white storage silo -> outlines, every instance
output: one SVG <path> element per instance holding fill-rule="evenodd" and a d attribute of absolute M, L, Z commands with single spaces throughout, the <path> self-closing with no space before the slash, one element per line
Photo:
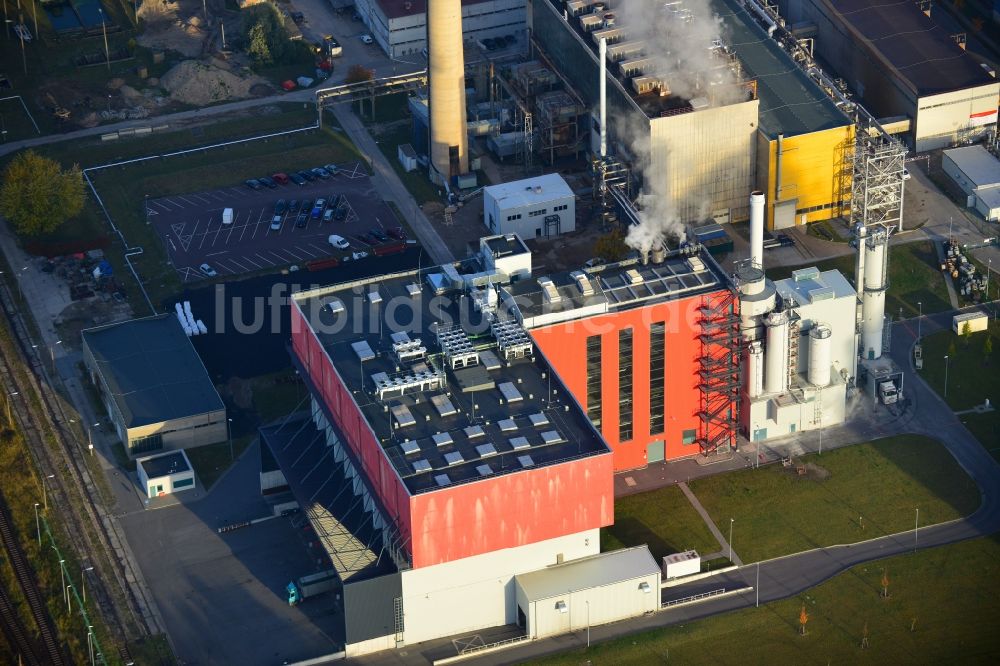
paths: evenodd
<path fill-rule="evenodd" d="M 755 398 L 761 395 L 763 391 L 764 375 L 764 354 L 762 346 L 759 340 L 749 343 L 747 355 L 747 389 L 749 398 Z"/>
<path fill-rule="evenodd" d="M 809 332 L 809 353 L 807 377 L 809 383 L 819 387 L 824 387 L 829 385 L 831 377 L 832 351 L 832 330 L 824 324 L 815 324 Z"/>
<path fill-rule="evenodd" d="M 765 368 L 764 388 L 767 393 L 780 393 L 788 389 L 788 345 L 789 321 L 787 313 L 783 311 L 769 313 L 765 320 L 766 333 Z"/>

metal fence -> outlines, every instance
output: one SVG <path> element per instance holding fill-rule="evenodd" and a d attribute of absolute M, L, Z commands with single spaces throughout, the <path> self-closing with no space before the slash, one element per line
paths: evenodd
<path fill-rule="evenodd" d="M 661 609 L 690 602 L 699 601 L 716 596 L 724 594 L 726 591 L 725 587 L 712 591 L 665 602 L 661 603 Z"/>

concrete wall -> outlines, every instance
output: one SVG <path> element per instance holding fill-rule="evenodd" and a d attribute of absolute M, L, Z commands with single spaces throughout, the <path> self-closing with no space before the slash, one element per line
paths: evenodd
<path fill-rule="evenodd" d="M 816 132 L 783 138 L 781 142 L 781 183 L 777 183 L 778 165 L 778 140 L 758 134 L 758 188 L 767 193 L 766 222 L 769 229 L 774 229 L 775 202 L 795 200 L 795 224 L 835 218 L 848 213 L 851 182 L 849 168 L 845 163 L 847 155 L 853 151 L 854 131 L 853 124 Z"/>
<path fill-rule="evenodd" d="M 764 441 L 788 436 L 797 433 L 840 424 L 845 420 L 846 404 L 846 384 L 838 377 L 833 377 L 833 383 L 820 391 L 807 385 L 797 398 L 788 394 L 777 396 L 764 397 L 754 401 L 745 401 L 743 408 L 743 425 L 747 438 L 751 441 Z"/>
<path fill-rule="evenodd" d="M 517 614 L 514 576 L 557 563 L 559 554 L 566 561 L 597 554 L 600 548 L 599 530 L 593 529 L 528 545 L 496 551 L 434 566 L 402 572 L 405 642 L 411 645 L 421 641 L 516 622 Z"/>
<path fill-rule="evenodd" d="M 517 602 L 525 612 L 528 634 L 535 639 L 562 634 L 608 623 L 653 612 L 660 608 L 660 577 L 658 572 L 614 584 L 583 590 L 529 603 L 521 587 L 517 587 Z M 645 593 L 639 590 L 639 585 L 644 582 L 650 586 L 651 592 Z M 568 607 L 565 613 L 558 611 L 555 605 L 561 601 Z"/>
<path fill-rule="evenodd" d="M 743 103 L 711 108 L 650 120 L 650 163 L 645 173 L 644 191 L 663 194 L 666 200 L 672 203 L 682 222 L 703 221 L 707 216 L 720 218 L 723 214 L 731 221 L 749 219 L 748 193 L 754 189 L 756 154 L 756 131 L 758 119 L 759 100 L 752 100 Z"/>
<path fill-rule="evenodd" d="M 831 358 L 835 374 L 846 368 L 850 376 L 854 376 L 857 353 L 854 324 L 856 313 L 856 297 L 846 297 L 819 301 L 796 306 L 796 311 L 801 318 L 800 325 L 800 337 L 798 347 L 798 362 L 796 371 L 803 375 L 807 372 L 809 343 L 808 332 L 816 322 L 829 325 L 832 331 Z"/>
<path fill-rule="evenodd" d="M 549 215 L 560 215 L 560 233 L 567 233 L 575 230 L 575 196 L 555 197 L 549 200 L 534 202 L 530 205 L 502 207 L 503 202 L 498 201 L 484 191 L 484 222 L 490 231 L 497 234 L 516 233 L 524 239 L 529 239 L 546 236 L 545 218 Z M 546 211 L 532 216 L 532 212 Z M 561 210 L 555 210 L 559 207 L 566 207 Z"/>

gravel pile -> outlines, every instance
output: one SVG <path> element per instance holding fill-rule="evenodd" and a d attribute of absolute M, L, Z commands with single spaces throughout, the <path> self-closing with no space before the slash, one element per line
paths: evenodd
<path fill-rule="evenodd" d="M 170 92 L 172 100 L 196 106 L 201 106 L 217 102 L 251 97 L 250 88 L 266 81 L 256 76 L 243 77 L 198 61 L 190 60 L 180 63 L 167 72 L 159 81 L 160 85 Z"/>

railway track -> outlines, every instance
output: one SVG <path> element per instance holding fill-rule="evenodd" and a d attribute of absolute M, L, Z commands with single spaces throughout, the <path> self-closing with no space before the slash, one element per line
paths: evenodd
<path fill-rule="evenodd" d="M 4 317 L 0 322 L 0 326 L 10 331 L 10 341 L 16 349 L 16 354 L 0 353 L 0 380 L 9 395 L 16 391 L 22 399 L 20 408 L 16 410 L 16 420 L 42 477 L 54 476 L 47 488 L 50 502 L 56 506 L 64 527 L 63 534 L 78 557 L 85 558 L 94 569 L 87 582 L 88 605 L 99 610 L 114 640 L 121 648 L 129 639 L 149 635 L 157 624 L 146 605 L 140 603 L 134 586 L 139 578 L 123 552 L 128 548 L 100 499 L 100 493 L 87 468 L 82 444 L 68 427 L 69 423 L 61 397 L 53 390 L 46 377 L 40 356 L 33 349 L 28 332 L 12 307 L 9 292 L 0 288 Z M 125 603 L 119 603 L 109 586 L 113 581 Z M 32 404 L 36 395 L 39 404 Z M 104 646 L 107 652 L 113 646 Z"/>
<path fill-rule="evenodd" d="M 5 500 L 0 508 L 0 538 L 7 553 L 9 562 L 28 605 L 40 633 L 41 642 L 45 649 L 46 661 L 41 663 L 63 666 L 69 664 L 57 639 L 57 633 L 47 610 L 41 593 L 35 581 L 32 570 L 18 542 L 8 518 Z M 4 499 L 0 492 L 0 500 Z"/>
<path fill-rule="evenodd" d="M 42 666 L 42 662 L 37 657 L 35 648 L 26 631 L 4 587 L 0 584 L 0 623 L 12 652 L 20 661 L 28 666 Z"/>

